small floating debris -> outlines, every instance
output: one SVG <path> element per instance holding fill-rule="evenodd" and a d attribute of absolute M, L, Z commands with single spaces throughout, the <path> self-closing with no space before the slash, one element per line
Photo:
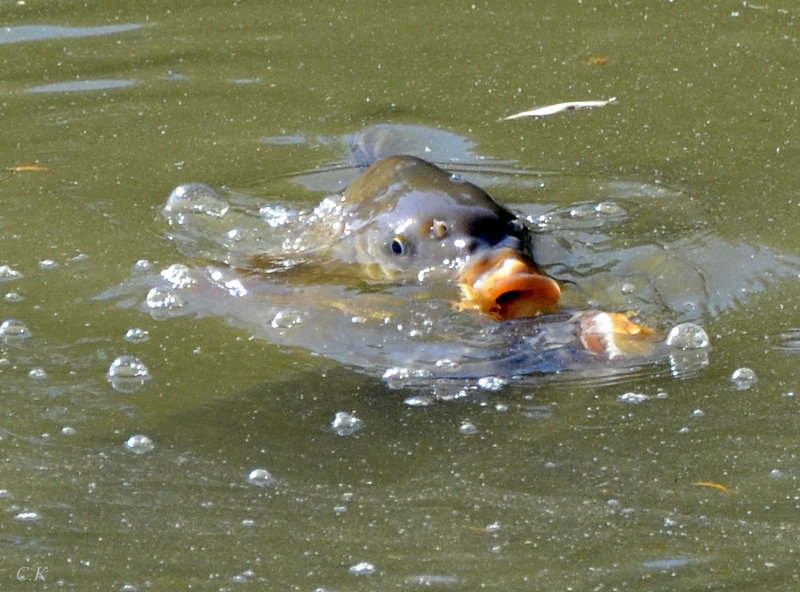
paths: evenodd
<path fill-rule="evenodd" d="M 331 428 L 338 436 L 350 436 L 361 430 L 364 426 L 363 421 L 354 415 L 346 412 L 337 412 L 331 424 Z"/>
<path fill-rule="evenodd" d="M 503 121 L 511 120 L 528 117 L 543 117 L 567 111 L 573 111 L 583 109 L 587 109 L 605 106 L 616 101 L 616 96 L 606 100 L 600 100 L 578 101 L 565 102 L 544 106 L 521 112 L 502 118 Z"/>
<path fill-rule="evenodd" d="M 134 454 L 140 455 L 148 453 L 155 449 L 155 444 L 149 436 L 138 434 L 140 435 L 134 435 L 130 437 L 125 441 L 124 445 L 126 449 Z"/>
<path fill-rule="evenodd" d="M 724 485 L 715 482 L 701 481 L 693 482 L 692 485 L 717 489 L 727 494 L 732 494 L 732 492 L 729 488 Z"/>
<path fill-rule="evenodd" d="M 742 367 L 735 370 L 732 374 L 730 379 L 734 386 L 738 390 L 747 390 L 754 386 L 757 382 L 758 378 L 754 370 L 747 367 Z"/>

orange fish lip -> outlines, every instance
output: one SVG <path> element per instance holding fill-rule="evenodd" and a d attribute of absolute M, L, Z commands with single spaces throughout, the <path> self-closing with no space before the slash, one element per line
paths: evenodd
<path fill-rule="evenodd" d="M 458 305 L 461 310 L 477 310 L 499 320 L 531 317 L 556 310 L 561 294 L 560 286 L 555 280 L 542 274 L 528 258 L 514 249 L 503 248 L 472 259 L 466 264 L 460 275 L 459 283 L 462 293 L 462 299 Z"/>

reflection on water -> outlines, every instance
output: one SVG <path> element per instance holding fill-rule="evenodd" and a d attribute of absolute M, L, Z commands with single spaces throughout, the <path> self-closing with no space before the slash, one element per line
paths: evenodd
<path fill-rule="evenodd" d="M 99 79 L 97 80 L 83 80 L 55 83 L 27 88 L 27 92 L 34 93 L 80 92 L 113 89 L 126 87 L 134 85 L 136 81 L 130 80 Z"/>
<path fill-rule="evenodd" d="M 36 25 L 14 26 L 0 28 L 0 45 L 5 44 L 45 40 L 75 38 L 107 35 L 121 33 L 138 29 L 143 26 L 139 24 L 120 24 L 118 25 L 111 25 L 88 27 L 69 27 L 46 25 Z"/>

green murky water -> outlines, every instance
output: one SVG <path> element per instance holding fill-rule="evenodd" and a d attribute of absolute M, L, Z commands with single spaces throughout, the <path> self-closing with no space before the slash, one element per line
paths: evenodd
<path fill-rule="evenodd" d="M 797 276 L 763 267 L 762 253 L 797 255 L 800 184 L 798 7 L 793 2 L 641 2 L 477 3 L 470 5 L 339 3 L 322 6 L 281 3 L 27 3 L 0 4 L 2 167 L 46 167 L 16 172 L 0 180 L 0 263 L 23 275 L 1 283 L 0 319 L 23 320 L 31 336 L 0 345 L 0 393 L 5 408 L 0 430 L 1 588 L 5 590 L 108 589 L 475 590 L 794 590 L 799 580 L 800 496 L 798 489 Z M 339 137 L 383 121 L 446 130 L 474 142 L 476 151 L 549 175 L 533 197 L 560 209 L 645 185 L 685 196 L 686 208 L 673 207 L 663 225 L 642 223 L 654 243 L 667 244 L 674 228 L 751 247 L 730 252 L 748 282 L 714 300 L 726 305 L 695 313 L 713 340 L 708 368 L 689 379 L 655 376 L 604 386 L 574 380 L 550 386 L 510 385 L 480 398 L 416 407 L 380 380 L 304 351 L 275 346 L 217 318 L 154 320 L 140 309 L 96 296 L 128 279 L 137 260 L 150 260 L 156 269 L 182 260 L 158 212 L 172 188 L 188 181 L 305 204 L 319 196 L 294 179 L 346 158 Z M 614 97 L 618 103 L 592 111 L 509 123 L 497 119 L 535 105 Z M 153 375 L 135 394 L 113 391 L 104 376 L 113 359 L 135 354 Z M 339 436 L 328 427 L 337 412 L 355 413 L 365 426 L 353 436 Z M 729 378 L 738 367 L 751 367 L 759 377 L 755 387 L 738 391 Z M 152 438 L 154 450 L 136 455 L 123 444 L 136 433 Z M 263 487 L 247 480 L 260 467 L 276 478 Z M 131 327 L 150 331 L 144 343 L 124 339 Z M 637 405 L 619 399 L 628 391 L 649 396 Z"/>

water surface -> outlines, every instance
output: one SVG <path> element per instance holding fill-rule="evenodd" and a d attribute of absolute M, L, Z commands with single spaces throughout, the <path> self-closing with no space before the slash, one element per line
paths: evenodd
<path fill-rule="evenodd" d="M 232 589 L 242 587 L 307 590 L 446 589 L 791 590 L 797 588 L 798 466 L 796 455 L 798 285 L 789 265 L 798 252 L 798 17 L 794 3 L 685 3 L 477 3 L 455 11 L 420 1 L 390 8 L 360 1 L 321 7 L 317 4 L 125 3 L 8 4 L 0 8 L 5 26 L 21 35 L 0 46 L 4 167 L 41 167 L 11 172 L 0 181 L 0 262 L 19 274 L 3 274 L 0 320 L 20 319 L 30 336 L 0 344 L 0 376 L 5 415 L 1 426 L 2 589 Z M 668 286 L 669 310 L 703 324 L 713 343 L 706 369 L 687 378 L 647 374 L 621 384 L 572 381 L 541 385 L 485 383 L 458 400 L 433 403 L 416 389 L 391 390 L 381 379 L 305 350 L 275 344 L 221 317 L 154 319 L 135 305 L 96 297 L 124 282 L 141 259 L 158 271 L 182 259 L 159 212 L 173 187 L 189 182 L 294 208 L 317 201 L 346 158 L 340 138 L 370 125 L 388 122 L 441 130 L 468 141 L 467 151 L 533 174 L 509 184 L 507 175 L 478 169 L 476 178 L 503 202 L 529 207 L 531 217 L 549 213 L 557 231 L 575 208 L 611 201 L 625 205 L 624 225 L 570 227 L 573 240 L 552 242 L 548 265 L 607 294 L 594 252 L 609 258 L 610 277 L 633 262 L 670 260 L 677 264 L 657 270 L 644 266 L 641 277 Z M 112 360 L 125 354 L 139 357 L 152 376 L 134 393 L 116 392 L 105 377 Z M 538 105 L 613 97 L 618 101 L 601 109 L 507 123 L 499 118 Z M 338 411 L 356 415 L 364 428 L 346 437 L 329 428 Z M 754 369 L 758 382 L 742 390 L 729 377 L 740 366 Z M 136 434 L 152 438 L 154 449 L 138 455 L 124 444 Z M 711 270 L 719 292 L 703 288 L 703 273 L 685 273 L 687 258 L 696 270 Z M 634 258 L 612 261 L 606 237 Z M 253 469 L 266 469 L 275 480 L 247 481 Z M 132 327 L 148 331 L 148 339 L 125 339 Z M 130 85 L 94 85 L 85 81 L 132 81 Z M 664 260 L 665 246 L 686 256 Z"/>

